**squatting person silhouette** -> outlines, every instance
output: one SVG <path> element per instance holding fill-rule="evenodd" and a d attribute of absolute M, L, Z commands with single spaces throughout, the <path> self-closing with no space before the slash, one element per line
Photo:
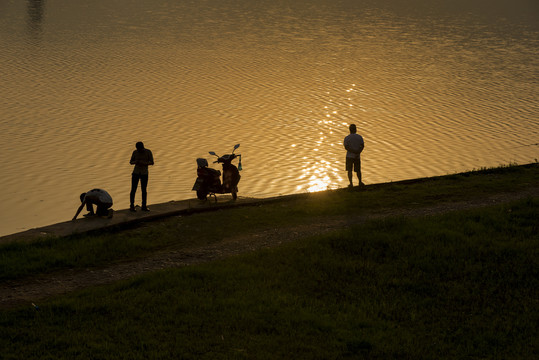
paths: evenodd
<path fill-rule="evenodd" d="M 111 219 L 113 214 L 113 209 L 111 209 L 113 202 L 112 198 L 109 193 L 104 190 L 100 189 L 93 189 L 85 193 L 80 194 L 80 198 L 81 204 L 72 220 L 75 220 L 85 205 L 89 213 L 83 216 L 92 216 L 96 215 L 101 216 L 106 216 Z M 94 214 L 93 205 L 96 205 L 96 211 Z"/>

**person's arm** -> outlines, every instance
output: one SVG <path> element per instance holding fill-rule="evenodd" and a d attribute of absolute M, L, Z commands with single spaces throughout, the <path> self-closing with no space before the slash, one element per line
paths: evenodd
<path fill-rule="evenodd" d="M 139 155 L 137 161 L 136 159 L 136 164 L 142 166 L 146 166 L 153 165 L 154 163 L 153 156 L 151 152 L 151 151 L 146 149 L 146 152 L 140 156 Z"/>
<path fill-rule="evenodd" d="M 72 220 L 76 220 L 77 217 L 82 210 L 83 208 L 86 204 L 86 198 L 81 204 L 79 208 L 77 210 L 75 215 L 72 219 Z"/>
<path fill-rule="evenodd" d="M 347 138 L 345 138 L 343 142 L 344 147 L 347 151 L 351 151 L 349 147 L 349 141 L 348 143 Z"/>
<path fill-rule="evenodd" d="M 152 165 L 154 164 L 153 155 L 150 150 L 146 150 L 146 153 L 140 154 L 133 153 L 130 163 L 130 164 L 134 165 L 133 164 L 141 166 L 147 166 Z"/>
<path fill-rule="evenodd" d="M 130 162 L 131 165 L 135 165 L 136 163 L 136 158 L 135 156 L 136 154 L 137 153 L 133 152 L 131 157 Z"/>

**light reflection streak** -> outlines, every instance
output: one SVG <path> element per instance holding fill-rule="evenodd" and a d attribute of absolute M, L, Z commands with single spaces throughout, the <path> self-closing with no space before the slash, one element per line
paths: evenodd
<path fill-rule="evenodd" d="M 28 17 L 27 21 L 28 29 L 28 33 L 32 41 L 37 42 L 41 39 L 42 33 L 42 26 L 44 15 L 44 10 L 45 0 L 27 0 L 27 11 Z"/>
<path fill-rule="evenodd" d="M 318 133 L 319 137 L 315 142 L 312 151 L 316 153 L 321 153 L 326 156 L 330 154 L 335 154 L 332 158 L 336 157 L 339 150 L 338 145 L 340 141 L 335 136 L 341 133 L 345 136 L 346 131 L 342 132 L 350 125 L 347 121 L 338 120 L 337 117 L 348 117 L 350 109 L 354 107 L 352 93 L 356 91 L 354 83 L 350 88 L 345 89 L 347 95 L 343 97 L 345 100 L 343 104 L 333 99 L 327 100 L 330 105 L 323 106 L 323 114 L 324 118 L 317 121 L 320 130 Z M 302 173 L 299 179 L 306 180 L 306 184 L 297 186 L 296 191 L 316 192 L 331 189 L 340 188 L 343 180 L 344 169 L 340 168 L 342 164 L 338 162 L 315 158 L 315 162 L 310 161 L 304 156 L 304 164 L 301 170 Z M 341 115 L 341 109 L 334 109 L 340 105 L 344 110 Z M 365 111 L 360 104 L 359 110 Z"/>
<path fill-rule="evenodd" d="M 300 179 L 307 179 L 307 186 L 297 186 L 298 191 L 316 192 L 331 189 L 340 188 L 339 184 L 343 179 L 334 163 L 324 160 L 318 162 L 313 164 L 305 164 L 300 177 Z"/>

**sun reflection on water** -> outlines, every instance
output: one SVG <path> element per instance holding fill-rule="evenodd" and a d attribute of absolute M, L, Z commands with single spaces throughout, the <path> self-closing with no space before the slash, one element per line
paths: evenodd
<path fill-rule="evenodd" d="M 338 188 L 340 187 L 340 183 L 343 179 L 335 165 L 328 161 L 324 160 L 321 160 L 314 164 L 310 163 L 306 163 L 301 170 L 301 174 L 300 179 L 305 179 L 307 185 L 301 185 L 297 187 L 297 191 L 315 192 Z"/>
<path fill-rule="evenodd" d="M 358 110 L 353 109 L 355 105 L 350 93 L 356 92 L 356 84 L 353 84 L 345 90 L 346 95 L 342 97 L 340 101 L 331 98 L 327 100 L 329 104 L 322 107 L 323 111 L 319 116 L 322 117 L 317 121 L 318 133 L 318 137 L 314 139 L 312 151 L 316 154 L 327 157 L 323 159 L 315 157 L 314 163 L 311 158 L 303 157 L 304 163 L 301 170 L 300 181 L 304 184 L 296 186 L 296 191 L 314 192 L 340 188 L 344 181 L 344 172 L 343 163 L 334 159 L 344 158 L 345 151 L 342 147 L 342 141 L 348 132 L 349 118 L 355 118 L 351 112 L 362 110 L 360 105 Z"/>

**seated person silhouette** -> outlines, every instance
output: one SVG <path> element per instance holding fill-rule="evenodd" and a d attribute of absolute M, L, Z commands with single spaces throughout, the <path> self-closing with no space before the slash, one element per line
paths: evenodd
<path fill-rule="evenodd" d="M 101 216 L 105 216 L 112 219 L 113 211 L 111 208 L 113 204 L 112 198 L 105 190 L 99 189 L 93 189 L 89 191 L 80 195 L 81 204 L 72 220 L 75 220 L 85 205 L 89 213 L 83 216 L 91 216 L 96 215 Z M 93 208 L 93 207 L 94 203 L 97 207 L 95 214 Z"/>

